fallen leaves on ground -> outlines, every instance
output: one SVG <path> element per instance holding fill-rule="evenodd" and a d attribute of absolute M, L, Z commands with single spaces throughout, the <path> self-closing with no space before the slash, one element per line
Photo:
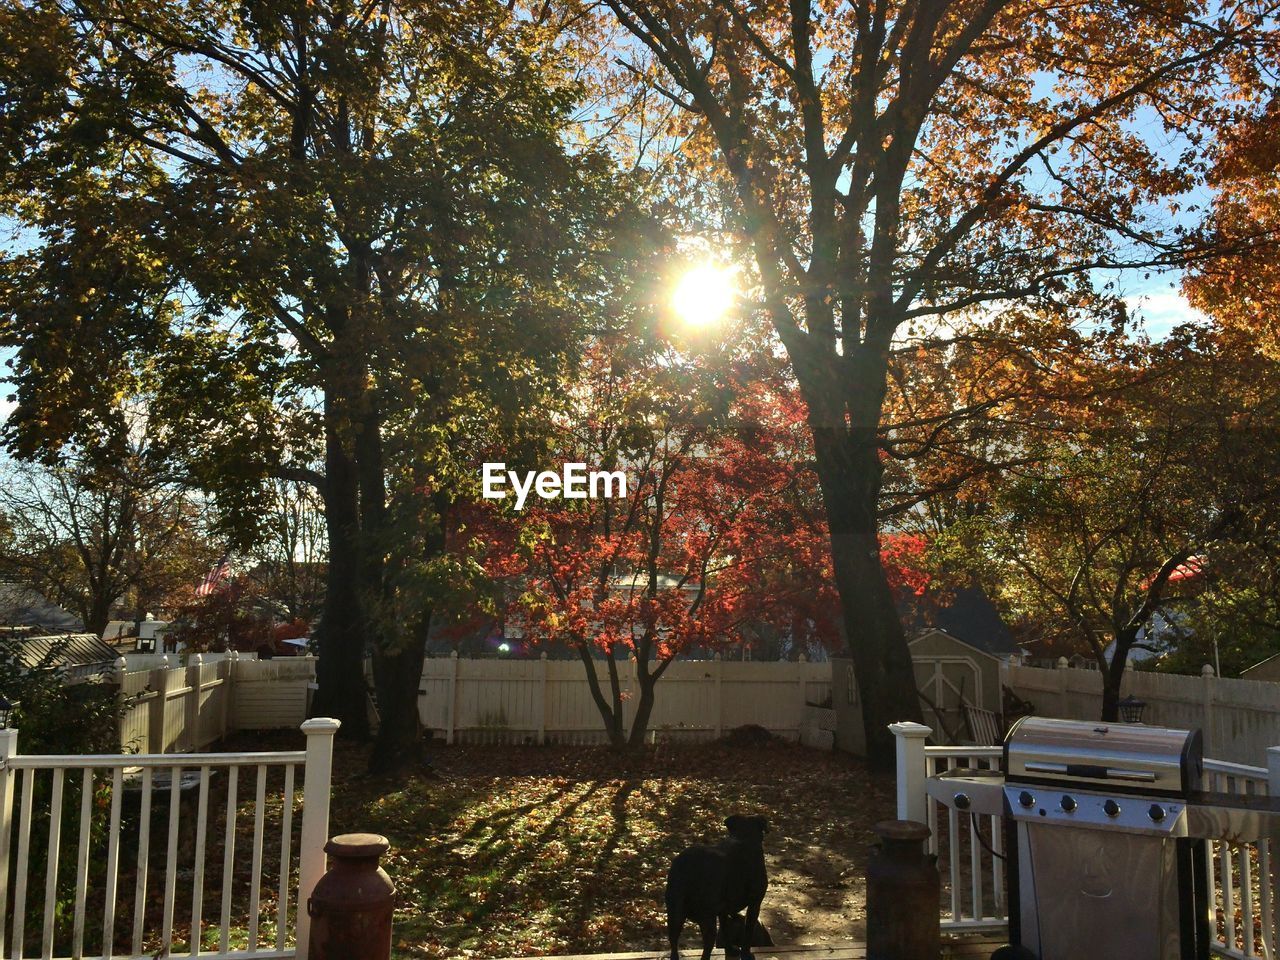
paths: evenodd
<path fill-rule="evenodd" d="M 777 943 L 818 943 L 860 936 L 864 927 L 864 872 L 874 822 L 892 817 L 893 777 L 873 773 L 857 759 L 777 741 L 747 746 L 719 743 L 661 747 L 639 756 L 623 756 L 603 747 L 442 746 L 433 753 L 434 774 L 393 782 L 368 778 L 362 748 L 340 743 L 336 758 L 331 832 L 385 833 L 393 845 L 384 865 L 399 889 L 394 933 L 397 957 L 473 956 L 479 958 L 657 949 L 666 941 L 661 900 L 669 860 L 685 846 L 722 838 L 724 817 L 733 812 L 764 812 L 773 825 L 765 843 L 772 883 L 761 916 Z M 698 932 L 689 924 L 684 943 L 694 944 Z"/>

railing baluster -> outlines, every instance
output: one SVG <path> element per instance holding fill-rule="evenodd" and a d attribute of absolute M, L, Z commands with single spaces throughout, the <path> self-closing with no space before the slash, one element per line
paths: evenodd
<path fill-rule="evenodd" d="M 291 884 L 291 839 L 295 768 L 294 764 L 286 764 L 284 770 L 284 784 L 282 792 L 283 805 L 282 810 L 280 867 L 277 912 L 277 925 L 276 948 L 282 952 L 285 948 L 288 920 L 289 891 Z"/>
<path fill-rule="evenodd" d="M 1223 894 L 1225 926 L 1224 942 L 1229 949 L 1236 950 L 1236 935 L 1234 891 L 1234 879 L 1233 858 L 1230 844 L 1224 843 L 1220 847 L 1221 851 L 1220 866 Z"/>
<path fill-rule="evenodd" d="M 190 951 L 192 956 L 198 956 L 201 948 L 202 930 L 203 887 L 204 883 L 208 803 L 210 767 L 206 765 L 201 767 L 195 846 L 195 861 L 193 869 L 193 885 L 191 935 Z"/>
<path fill-rule="evenodd" d="M 251 861 L 250 908 L 248 927 L 248 949 L 252 951 L 257 950 L 259 923 L 265 804 L 266 766 L 259 763 L 257 770 L 257 779 L 255 803 L 255 820 Z"/>
<path fill-rule="evenodd" d="M 222 887 L 221 914 L 221 924 L 219 938 L 219 952 L 225 953 L 227 949 L 230 920 L 233 878 L 236 812 L 236 800 L 238 773 L 239 768 L 232 765 L 229 769 L 227 806 Z"/>
<path fill-rule="evenodd" d="M 1261 911 L 1262 941 L 1265 955 L 1269 960 L 1273 960 L 1276 951 L 1280 946 L 1275 936 L 1273 899 L 1274 893 L 1271 883 L 1270 844 L 1266 839 L 1258 843 Z"/>
<path fill-rule="evenodd" d="M 937 856 L 939 849 L 937 803 L 931 799 L 926 799 L 927 821 L 930 831 L 930 837 L 928 843 L 928 853 Z M 937 771 L 937 759 L 926 754 L 926 777 L 932 777 Z"/>
<path fill-rule="evenodd" d="M 176 877 L 180 800 L 180 792 L 182 768 L 175 765 L 170 771 L 171 778 L 169 802 L 168 843 L 166 859 L 166 879 L 163 910 L 162 929 L 162 943 L 166 954 L 170 951 L 172 944 L 172 928 L 176 888 Z"/>
<path fill-rule="evenodd" d="M 65 773 L 62 767 L 53 768 L 49 813 L 49 829 L 46 868 L 45 897 L 42 931 L 42 960 L 52 960 L 58 869 L 60 854 L 62 807 Z"/>
<path fill-rule="evenodd" d="M 1250 845 L 1246 843 L 1239 846 L 1239 861 L 1241 920 L 1244 952 L 1246 956 L 1254 956 L 1253 892 L 1250 856 Z"/>
<path fill-rule="evenodd" d="M 969 822 L 970 866 L 971 875 L 970 882 L 973 919 L 981 919 L 983 915 L 983 905 L 981 857 L 981 847 L 979 843 L 977 817 L 970 814 L 967 818 Z"/>
<path fill-rule="evenodd" d="M 108 960 L 112 957 L 114 948 L 115 901 L 117 888 L 119 847 L 121 797 L 123 790 L 123 767 L 117 766 L 112 769 L 112 791 L 109 826 L 105 889 L 103 937 L 103 957 Z"/>
<path fill-rule="evenodd" d="M 139 842 L 137 862 L 137 874 L 135 886 L 134 916 L 132 950 L 135 955 L 141 953 L 144 928 L 146 903 L 147 870 L 149 857 L 150 828 L 153 772 L 151 766 L 144 766 L 142 772 L 142 791 L 139 821 Z"/>
<path fill-rule="evenodd" d="M 80 813 L 80 825 L 78 842 L 73 929 L 73 960 L 79 960 L 83 955 L 84 931 L 87 879 L 91 833 L 93 789 L 93 768 L 85 768 L 82 778 Z"/>
<path fill-rule="evenodd" d="M 958 821 L 958 815 L 955 807 L 948 807 L 948 855 L 950 870 L 950 889 L 951 911 L 953 921 L 960 921 L 962 917 L 960 898 L 960 851 Z"/>
<path fill-rule="evenodd" d="M 22 783 L 21 809 L 19 821 L 19 833 L 15 879 L 14 907 L 11 956 L 15 958 L 23 958 L 27 881 L 34 782 L 36 770 L 27 768 L 23 772 Z"/>

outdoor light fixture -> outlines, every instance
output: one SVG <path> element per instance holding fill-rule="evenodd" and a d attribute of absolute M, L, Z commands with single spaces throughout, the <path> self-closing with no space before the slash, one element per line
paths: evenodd
<path fill-rule="evenodd" d="M 1142 715 L 1146 705 L 1145 701 L 1143 701 L 1131 695 L 1119 701 L 1118 707 L 1122 720 L 1127 723 L 1141 723 Z"/>
<path fill-rule="evenodd" d="M 12 705 L 4 695 L 0 693 L 0 729 L 7 729 L 12 709 Z"/>

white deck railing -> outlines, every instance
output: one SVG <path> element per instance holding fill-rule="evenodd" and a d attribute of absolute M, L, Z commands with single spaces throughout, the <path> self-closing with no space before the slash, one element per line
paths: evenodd
<path fill-rule="evenodd" d="M 929 799 L 924 787 L 925 778 L 952 767 L 999 768 L 1003 749 L 998 746 L 946 747 L 926 745 L 931 728 L 913 722 L 890 725 L 897 739 L 897 817 L 927 823 L 931 831 L 930 852 L 937 855 L 950 905 L 943 908 L 942 928 L 954 932 L 1000 929 L 1007 925 L 1001 817 L 966 817 Z M 1276 902 L 1276 876 L 1269 842 L 1239 844 L 1211 841 L 1205 869 L 1216 921 L 1212 953 L 1238 960 L 1274 960 L 1280 956 L 1280 909 Z M 1280 746 L 1268 750 L 1268 768 L 1205 759 L 1205 790 L 1234 794 L 1263 795 L 1280 793 Z"/>
<path fill-rule="evenodd" d="M 309 923 L 305 902 L 325 866 L 323 848 L 327 838 L 334 719 L 313 719 L 303 724 L 307 749 L 289 752 L 40 756 L 17 754 L 17 730 L 0 730 L 0 916 L 0 953 L 9 958 L 136 958 L 177 955 L 238 959 L 306 957 Z M 221 860 L 216 902 L 206 889 L 207 875 Z M 75 847 L 63 823 L 70 805 Z M 300 818 L 295 816 L 299 786 L 306 794 Z M 247 829 L 250 784 L 252 788 L 252 833 Z M 264 892 L 275 899 L 264 912 Z M 276 868 L 264 886 L 264 870 Z M 244 877 L 246 839 L 249 869 Z"/>

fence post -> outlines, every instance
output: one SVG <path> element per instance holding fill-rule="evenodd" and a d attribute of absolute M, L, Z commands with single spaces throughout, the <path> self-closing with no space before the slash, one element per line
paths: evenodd
<path fill-rule="evenodd" d="M 459 656 L 457 650 L 453 650 L 450 656 L 449 690 L 448 695 L 446 740 L 446 744 L 452 745 L 455 740 L 456 717 L 457 711 L 457 696 L 459 665 Z"/>
<path fill-rule="evenodd" d="M 798 655 L 797 664 L 798 664 L 799 688 L 802 719 L 803 725 L 803 712 L 808 703 L 807 698 L 807 679 L 805 673 L 805 666 L 809 660 L 803 652 Z"/>
<path fill-rule="evenodd" d="M 13 795 L 17 787 L 16 771 L 9 764 L 9 759 L 17 755 L 17 730 L 10 728 L 0 729 L 0 906 L 8 903 L 8 884 L 9 846 L 12 830 Z M 0 909 L 0 943 L 4 942 L 5 933 L 6 909 Z"/>
<path fill-rule="evenodd" d="M 148 752 L 155 754 L 164 753 L 166 736 L 165 723 L 169 674 L 167 655 L 162 657 L 160 668 L 150 671 L 151 688 L 154 694 L 149 711 L 147 747 Z"/>
<path fill-rule="evenodd" d="M 1201 675 L 1203 682 L 1204 753 L 1208 755 L 1215 756 L 1221 756 L 1217 742 L 1217 726 L 1214 706 L 1216 698 L 1216 678 L 1213 667 L 1206 663 L 1201 667 Z"/>
<path fill-rule="evenodd" d="M 720 739 L 723 733 L 722 688 L 724 663 L 721 653 L 717 651 L 714 655 L 714 699 L 715 719 L 714 728 L 716 740 Z"/>
<path fill-rule="evenodd" d="M 121 655 L 114 663 L 114 673 L 117 686 L 117 720 L 118 734 L 117 739 L 122 749 L 125 745 L 125 736 L 127 728 L 128 715 L 132 713 L 134 705 L 125 705 L 125 680 L 127 672 L 127 660 Z"/>
<path fill-rule="evenodd" d="M 186 671 L 186 682 L 187 690 L 184 715 L 185 739 L 186 748 L 192 752 L 198 750 L 202 744 L 200 727 L 201 709 L 201 680 L 203 657 L 199 652 L 190 657 Z"/>
<path fill-rule="evenodd" d="M 927 809 L 924 783 L 926 776 L 925 740 L 933 731 L 929 726 L 909 721 L 889 724 L 889 729 L 896 737 L 896 771 L 897 819 L 927 823 Z"/>
<path fill-rule="evenodd" d="M 306 737 L 306 749 L 303 786 L 304 802 L 300 841 L 299 882 L 297 901 L 296 954 L 298 960 L 307 960 L 310 927 L 309 900 L 316 883 L 325 871 L 324 847 L 328 839 L 333 743 L 334 736 L 340 726 L 339 720 L 327 718 L 313 718 L 300 725 Z"/>
<path fill-rule="evenodd" d="M 1056 662 L 1056 669 L 1061 672 L 1057 675 L 1058 683 L 1058 717 L 1063 718 L 1070 718 L 1069 703 L 1069 683 L 1070 677 L 1068 672 L 1070 664 L 1066 656 L 1060 656 Z"/>
<path fill-rule="evenodd" d="M 223 659 L 220 664 L 219 672 L 223 681 L 220 715 L 220 739 L 225 739 L 229 731 L 230 718 L 232 714 L 232 699 L 234 695 L 234 683 L 236 651 L 226 651 Z"/>
<path fill-rule="evenodd" d="M 540 695 L 538 727 L 537 736 L 539 745 L 546 745 L 547 714 L 548 698 L 547 699 L 549 666 L 547 651 L 540 652 Z"/>

